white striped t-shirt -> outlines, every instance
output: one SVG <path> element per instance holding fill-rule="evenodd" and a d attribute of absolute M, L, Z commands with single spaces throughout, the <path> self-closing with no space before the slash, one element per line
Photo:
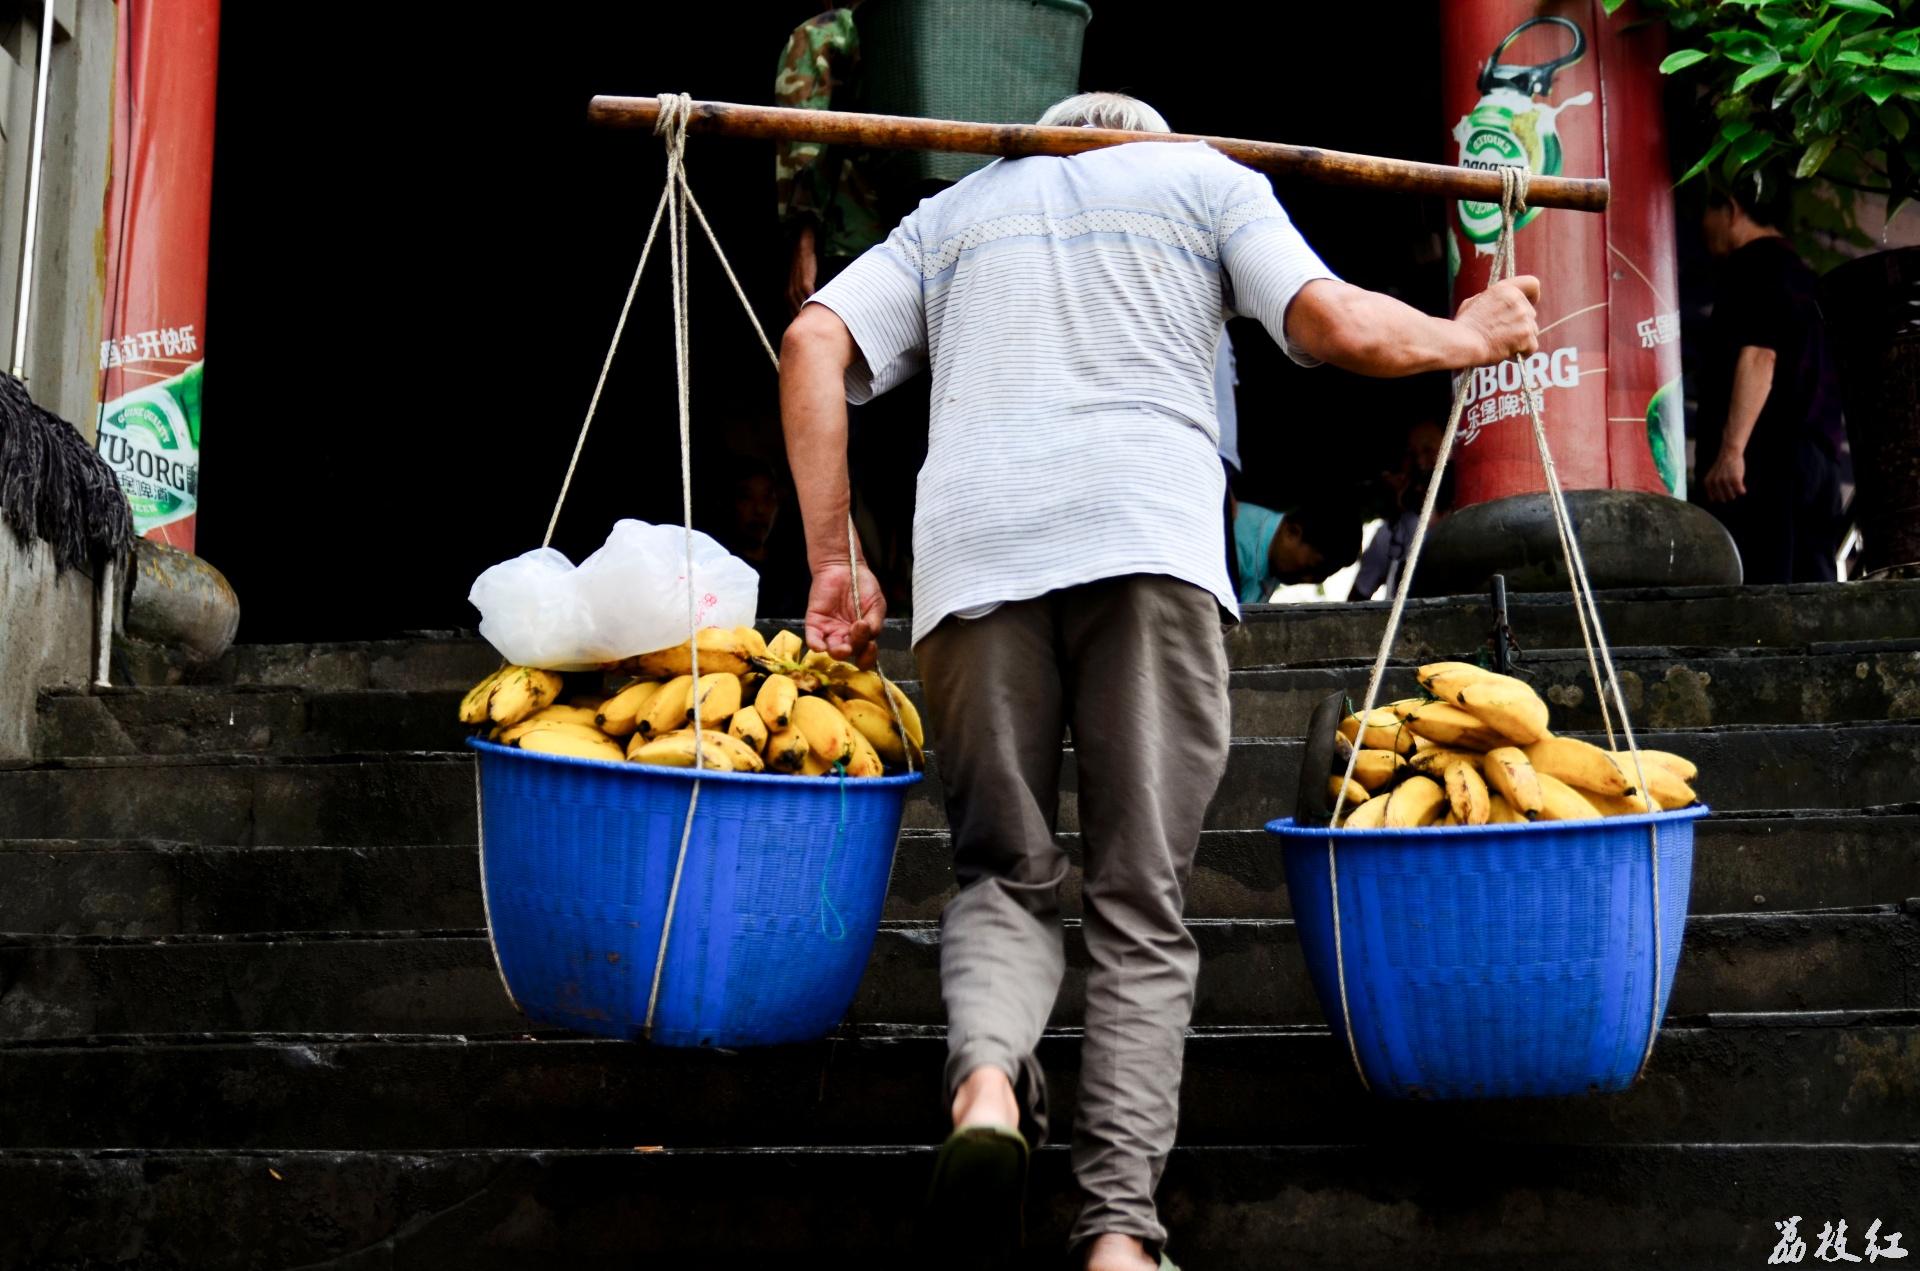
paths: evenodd
<path fill-rule="evenodd" d="M 862 404 L 930 362 L 933 381 L 928 455 L 916 488 L 913 640 L 917 643 L 946 617 L 1127 573 L 1163 574 L 1206 588 L 1236 617 L 1238 600 L 1229 586 L 1220 511 L 1224 494 L 1214 393 L 1215 348 L 1225 317 L 1257 318 L 1299 363 L 1313 360 L 1285 343 L 1284 318 L 1293 296 L 1312 279 L 1333 277 L 1286 217 L 1266 179 L 1200 143 L 1142 142 L 1070 156 L 997 161 L 923 203 L 890 234 L 813 297 L 845 321 L 862 356 L 847 373 L 848 401 Z"/>

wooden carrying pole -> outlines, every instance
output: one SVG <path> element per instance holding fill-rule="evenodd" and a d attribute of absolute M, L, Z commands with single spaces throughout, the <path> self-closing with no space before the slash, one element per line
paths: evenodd
<path fill-rule="evenodd" d="M 857 148 L 940 150 L 1003 156 L 1068 155 L 1128 142 L 1204 142 L 1246 166 L 1275 175 L 1335 185 L 1499 203 L 1503 193 L 1497 169 L 1470 169 L 1282 144 L 1221 137 L 1070 127 L 975 123 L 922 118 L 693 101 L 687 132 L 766 140 L 804 140 Z M 1527 190 L 1528 205 L 1598 213 L 1606 208 L 1610 191 L 1606 180 L 1532 175 Z M 595 96 L 589 108 L 590 121 L 605 127 L 651 129 L 660 112 L 658 98 Z"/>

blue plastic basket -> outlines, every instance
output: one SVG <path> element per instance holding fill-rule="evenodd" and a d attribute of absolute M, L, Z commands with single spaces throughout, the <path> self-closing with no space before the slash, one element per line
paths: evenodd
<path fill-rule="evenodd" d="M 875 939 L 908 790 L 921 776 L 850 779 L 701 772 L 699 794 L 650 1041 L 668 1046 L 756 1046 L 818 1039 L 839 1023 L 855 995 Z M 545 755 L 473 739 L 479 760 L 482 883 L 490 935 L 503 980 L 517 1006 L 534 1022 L 618 1037 L 641 1038 L 668 897 L 695 774 L 688 770 Z"/>
<path fill-rule="evenodd" d="M 1285 869 L 1299 935 L 1317 995 L 1344 1050 L 1348 1041 L 1337 972 L 1329 871 L 1329 839 L 1337 851 L 1341 939 L 1354 1051 L 1372 1091 L 1399 1098 L 1469 1098 L 1564 1095 L 1622 1090 L 1633 1082 L 1667 1003 L 1684 936 L 1693 861 L 1693 822 L 1708 810 L 1699 808 L 1594 821 L 1336 832 L 1277 819 L 1266 828 L 1284 839 Z M 1651 827 L 1658 825 L 1660 962 L 1656 968 Z"/>

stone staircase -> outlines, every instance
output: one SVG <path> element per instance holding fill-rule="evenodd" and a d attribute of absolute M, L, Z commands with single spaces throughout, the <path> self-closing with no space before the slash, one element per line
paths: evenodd
<path fill-rule="evenodd" d="M 882 933 L 848 1024 L 821 1043 L 764 1052 L 683 1052 L 535 1031 L 506 1002 L 486 943 L 476 869 L 473 774 L 452 716 L 458 694 L 495 664 L 478 640 L 427 636 L 365 645 L 240 646 L 194 683 L 43 697 L 36 763 L 0 772 L 0 1205 L 0 1268 L 524 1268 L 799 1263 L 837 1255 L 867 1266 L 910 1265 L 911 1231 L 941 1123 L 937 912 L 952 887 L 936 775 L 910 804 Z M 1857 1255 L 1873 1220 L 1920 1245 L 1920 583 L 1608 595 L 1603 611 L 1633 706 L 1650 742 L 1696 757 L 1715 816 L 1701 825 L 1687 939 L 1666 1028 L 1647 1076 L 1627 1095 L 1556 1101 L 1396 1104 L 1365 1096 L 1323 1023 L 1298 952 L 1277 846 L 1258 828 L 1290 803 L 1307 709 L 1334 686 L 1358 687 L 1384 619 L 1383 606 L 1310 606 L 1258 612 L 1232 636 L 1235 745 L 1192 882 L 1190 917 L 1205 957 L 1188 1057 L 1181 1138 L 1161 1194 L 1176 1257 L 1188 1268 L 1711 1268 L 1765 1265 L 1781 1219 L 1800 1214 L 1803 1239 L 1844 1217 Z M 1562 727 L 1598 726 L 1569 609 L 1560 597 L 1515 597 L 1512 622 Z M 1422 657 L 1466 654 L 1487 635 L 1480 603 L 1442 600 L 1409 607 L 1396 692 Z M 1064 1124 L 1072 1115 L 1084 962 L 1071 929 L 1069 981 L 1043 1052 Z M 1029 1227 L 1040 1250 L 1056 1248 L 1073 1203 L 1062 1150 L 1037 1156 Z M 889 671 L 911 680 L 903 633 L 892 631 Z M 1070 762 L 1062 837 L 1078 851 Z"/>

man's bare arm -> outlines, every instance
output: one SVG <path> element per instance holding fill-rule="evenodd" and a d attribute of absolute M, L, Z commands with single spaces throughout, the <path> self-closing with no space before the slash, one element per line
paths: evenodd
<path fill-rule="evenodd" d="M 1751 345 L 1742 347 L 1737 354 L 1727 419 L 1719 452 L 1701 481 L 1708 501 L 1726 502 L 1745 494 L 1745 453 L 1772 387 L 1777 355 L 1774 349 Z"/>
<path fill-rule="evenodd" d="M 1288 307 L 1285 322 L 1288 341 L 1322 361 L 1360 374 L 1393 378 L 1438 370 L 1460 370 L 1538 351 L 1538 331 L 1534 307 L 1539 295 L 1539 280 L 1525 276 L 1498 283 L 1464 303 L 1455 319 L 1433 317 L 1391 297 L 1331 279 L 1317 279 L 1303 287 Z"/>

